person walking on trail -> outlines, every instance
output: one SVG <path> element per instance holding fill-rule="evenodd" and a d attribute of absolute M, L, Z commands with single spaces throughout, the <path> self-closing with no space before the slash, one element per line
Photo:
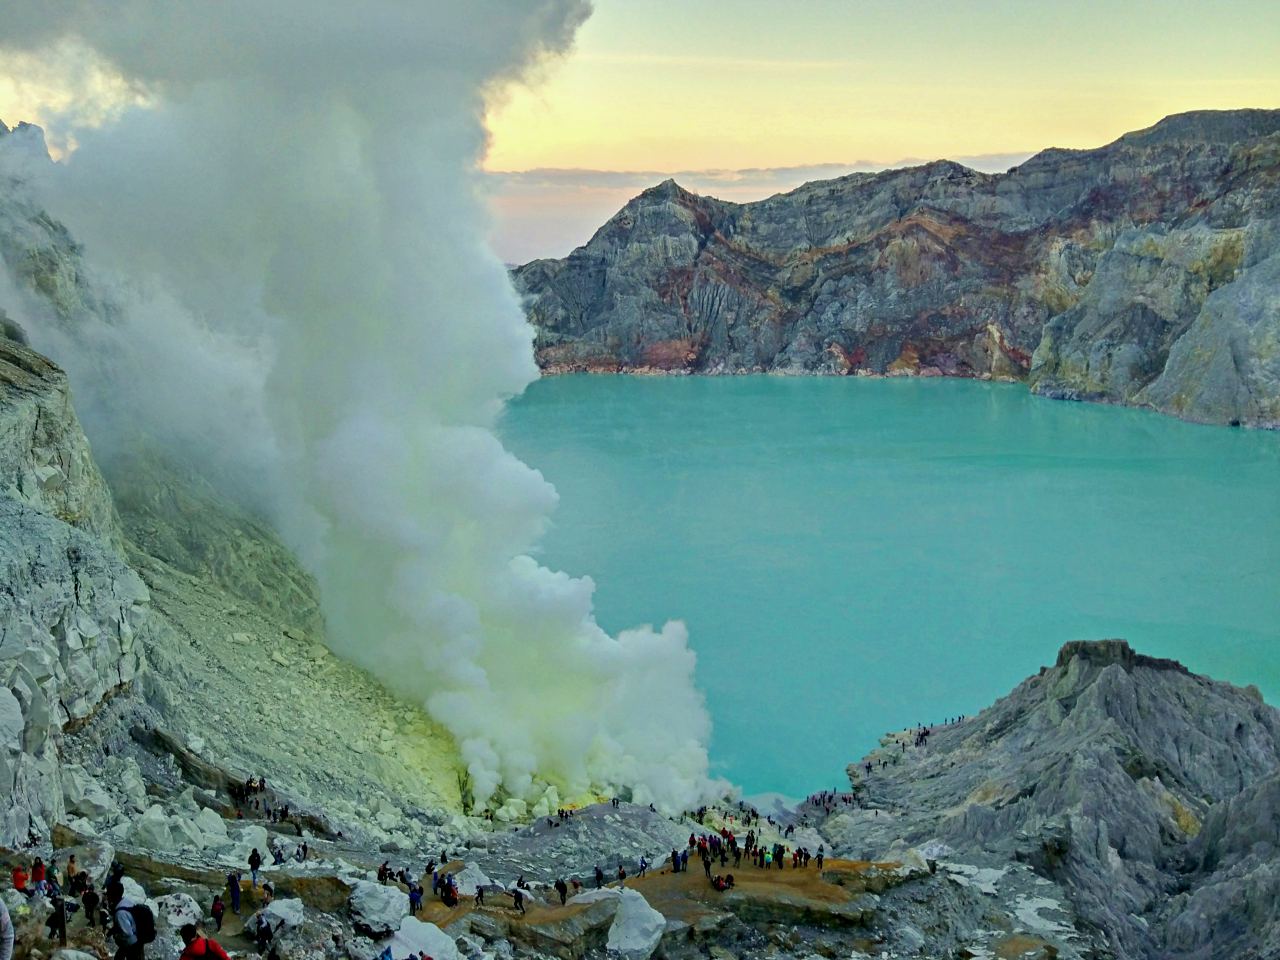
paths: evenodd
<path fill-rule="evenodd" d="M 210 938 L 203 936 L 195 924 L 185 924 L 180 929 L 179 934 L 185 946 L 178 960 L 230 960 L 229 956 L 222 946 Z"/>
<path fill-rule="evenodd" d="M 521 915 L 525 915 L 524 896 L 523 892 L 518 886 L 513 889 L 512 893 L 514 905 Z"/>
<path fill-rule="evenodd" d="M 594 880 L 596 889 L 601 889 L 604 884 L 604 875 L 598 863 L 595 868 Z"/>
<path fill-rule="evenodd" d="M 214 920 L 217 932 L 221 932 L 223 919 L 225 912 L 225 904 L 220 895 L 215 895 L 211 907 L 210 913 Z"/>
<path fill-rule="evenodd" d="M 262 857 L 257 848 L 253 848 L 248 860 L 248 864 L 251 871 L 251 885 L 254 890 L 257 887 L 258 875 L 262 862 Z"/>
<path fill-rule="evenodd" d="M 555 881 L 554 888 L 559 896 L 562 907 L 567 903 L 568 887 L 563 878 L 559 878 Z"/>
<path fill-rule="evenodd" d="M 241 891 L 241 875 L 239 871 L 233 870 L 228 873 L 227 878 L 227 885 L 231 903 L 232 911 L 235 915 L 240 915 Z"/>

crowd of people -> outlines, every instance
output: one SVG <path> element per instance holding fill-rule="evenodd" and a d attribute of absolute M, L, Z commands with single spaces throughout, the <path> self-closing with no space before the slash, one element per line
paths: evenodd
<path fill-rule="evenodd" d="M 101 895 L 72 854 L 61 869 L 56 859 L 46 864 L 40 856 L 13 869 L 13 888 L 29 897 L 47 897 L 55 907 L 47 923 L 50 938 L 65 940 L 67 918 L 83 909 L 87 927 L 100 929 L 117 944 L 116 960 L 143 960 L 143 949 L 155 936 L 155 919 L 147 905 L 133 902 L 127 897 L 123 866 L 113 862 Z M 795 835 L 795 824 L 782 824 L 745 803 L 715 807 L 704 806 L 688 815 L 702 826 L 713 825 L 703 833 L 691 833 L 683 849 L 672 849 L 669 862 L 672 873 L 688 872 L 690 858 L 700 861 L 706 881 L 717 893 L 734 889 L 737 880 L 727 868 L 741 869 L 744 859 L 757 869 L 804 868 L 814 861 L 821 870 L 825 858 L 822 844 L 814 855 L 805 847 L 763 840 L 765 825 L 784 840 Z M 458 878 L 448 868 L 447 851 L 441 850 L 439 861 L 430 860 L 418 878 L 406 867 L 393 868 L 387 859 L 375 871 L 380 884 L 399 883 L 408 893 L 410 914 L 419 915 L 424 907 L 426 877 L 430 876 L 431 894 L 447 907 L 458 907 L 461 897 Z M 260 955 L 274 956 L 278 924 L 265 909 L 274 899 L 274 888 L 260 876 L 266 858 L 254 847 L 246 860 L 250 891 L 260 891 L 257 914 L 243 929 Z M 231 789 L 238 817 L 248 808 L 276 822 L 287 820 L 291 812 L 287 804 L 270 805 L 265 778 L 252 777 Z M 243 868 L 228 871 L 225 891 L 215 895 L 208 911 L 214 933 L 222 933 L 226 914 L 240 915 L 245 886 Z M 181 960 L 228 960 L 225 950 L 198 925 L 185 925 L 180 932 L 184 947 Z M 857 801 L 855 795 L 834 791 L 812 794 L 804 803 L 827 813 Z M 511 908 L 523 915 L 532 890 L 522 875 L 507 889 L 492 884 L 490 889 L 511 897 Z M 626 886 L 629 863 L 620 862 L 609 876 L 599 864 L 593 869 L 596 889 L 615 883 Z M 584 886 L 577 877 L 561 877 L 552 885 L 561 907 Z M 574 817 L 574 810 L 564 807 L 548 820 L 548 826 L 560 826 Z M 285 864 L 284 849 L 273 839 L 267 848 L 275 865 Z M 635 861 L 635 879 L 645 878 L 653 865 L 644 855 Z M 296 862 L 305 862 L 310 854 L 306 842 L 298 844 L 291 855 Z M 915 731 L 915 746 L 926 745 L 930 730 L 922 727 Z M 485 907 L 485 887 L 479 884 L 473 893 L 476 907 Z"/>
<path fill-rule="evenodd" d="M 101 896 L 86 871 L 80 869 L 72 855 L 67 858 L 65 872 L 60 874 L 56 861 L 45 864 L 42 858 L 36 857 L 29 869 L 24 865 L 15 866 L 12 876 L 14 889 L 32 899 L 39 897 L 47 899 L 52 908 L 45 922 L 47 936 L 57 944 L 66 945 L 68 920 L 82 909 L 86 928 L 100 930 L 115 946 L 114 960 L 145 960 L 145 947 L 156 939 L 156 918 L 150 905 L 130 898 L 125 883 L 125 869 L 118 861 L 111 863 Z M 207 936 L 197 924 L 185 924 L 178 932 L 184 946 L 179 960 L 231 960 L 222 946 Z M 14 946 L 14 931 L 8 912 L 5 908 L 0 917 L 0 960 L 12 960 Z M 221 896 L 215 898 L 212 914 L 217 927 L 221 929 Z"/>

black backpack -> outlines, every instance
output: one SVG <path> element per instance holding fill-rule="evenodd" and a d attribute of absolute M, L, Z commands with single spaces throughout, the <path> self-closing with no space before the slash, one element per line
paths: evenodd
<path fill-rule="evenodd" d="M 156 937 L 156 929 L 154 913 L 147 904 L 134 904 L 127 908 L 131 915 L 135 926 L 135 935 L 138 943 L 143 945 L 153 943 Z"/>

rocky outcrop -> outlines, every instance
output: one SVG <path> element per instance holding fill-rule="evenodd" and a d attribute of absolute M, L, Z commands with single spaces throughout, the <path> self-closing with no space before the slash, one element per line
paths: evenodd
<path fill-rule="evenodd" d="M 46 358 L 11 339 L 0 337 L 0 492 L 35 509 L 118 546 L 122 542 L 120 527 L 110 492 L 93 459 L 88 442 L 73 409 L 65 373 Z"/>
<path fill-rule="evenodd" d="M 1046 396 L 1148 405 L 1192 419 L 1272 426 L 1280 386 L 1273 369 L 1279 319 L 1264 261 L 1276 251 L 1280 216 L 1280 111 L 1244 110 L 1177 115 L 1097 150 L 1046 150 L 1002 175 L 987 175 L 947 162 L 818 182 L 756 203 L 732 204 L 689 193 L 670 180 L 642 193 L 564 260 L 535 260 L 512 273 L 537 332 L 537 360 L 546 371 L 758 372 L 883 375 L 943 375 L 1024 379 Z"/>
<path fill-rule="evenodd" d="M 111 802 L 99 789 L 71 790 L 71 811 L 65 806 L 61 760 L 64 732 L 83 726 L 108 698 L 130 688 L 141 667 L 146 645 L 154 627 L 147 588 L 116 550 L 119 528 L 108 490 L 90 456 L 88 444 L 71 407 L 65 377 L 53 364 L 10 340 L 0 339 L 0 740 L 0 797 L 4 798 L 0 843 L 13 845 L 33 834 L 43 836 L 69 815 L 102 809 Z"/>
<path fill-rule="evenodd" d="M 1193 675 L 1176 662 L 1139 656 L 1121 641 L 1065 646 L 1056 663 L 978 716 L 933 732 L 926 747 L 900 748 L 898 738 L 887 738 L 885 748 L 849 770 L 868 807 L 834 817 L 825 827 L 832 840 L 872 851 L 898 844 L 939 844 L 956 853 L 1026 863 L 1057 886 L 1063 899 L 1110 952 L 1123 957 L 1264 956 L 1278 929 L 1262 902 L 1274 894 L 1273 848 L 1277 821 L 1267 807 L 1280 767 L 1280 712 L 1264 704 L 1257 693 Z M 1217 915 L 1218 923 L 1189 930 L 1183 918 L 1188 905 L 1210 899 L 1210 893 L 1234 905 L 1199 915 Z"/>
<path fill-rule="evenodd" d="M 1163 373 L 1140 393 L 1139 399 L 1168 412 L 1194 420 L 1280 427 L 1280 308 L 1280 255 L 1274 255 L 1242 271 L 1237 281 L 1209 296 L 1185 335 L 1172 346 Z"/>

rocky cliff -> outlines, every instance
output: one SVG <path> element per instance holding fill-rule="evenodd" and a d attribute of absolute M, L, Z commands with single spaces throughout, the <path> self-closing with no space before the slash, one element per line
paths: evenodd
<path fill-rule="evenodd" d="M 986 175 L 947 161 L 814 183 L 755 203 L 735 204 L 697 196 L 668 181 L 637 196 L 568 258 L 527 263 L 512 273 L 537 331 L 537 357 L 544 370 L 944 375 L 1022 379 L 1047 396 L 1146 405 L 1190 419 L 1280 426 L 1280 314 L 1274 284 L 1280 237 L 1280 111 L 1243 110 L 1176 115 L 1096 150 L 1048 149 L 1004 174 Z"/>
<path fill-rule="evenodd" d="M 132 828 L 128 801 L 82 803 L 108 789 L 89 772 L 126 758 L 157 777 L 167 768 L 197 770 L 203 787 L 270 770 L 282 795 L 335 829 L 378 842 L 406 843 L 446 821 L 461 807 L 453 741 L 421 712 L 395 699 L 366 674 L 328 655 L 313 582 L 264 524 L 218 496 L 189 472 L 149 456 L 120 460 L 115 478 L 129 490 L 118 509 L 76 417 L 64 373 L 51 362 L 15 341 L 0 337 L 0 738 L 0 846 L 16 846 L 32 835 L 47 839 L 58 822 L 118 837 Z M 88 810 L 97 823 L 80 822 Z"/>
<path fill-rule="evenodd" d="M 138 673 L 153 628 L 147 588 L 117 552 L 119 529 L 110 497 L 74 415 L 62 372 L 42 357 L 8 339 L 0 338 L 0 741 L 0 844 L 14 846 L 33 833 L 47 837 L 52 826 L 66 819 L 60 779 L 63 730 L 83 725 L 112 695 L 128 688 Z"/>
<path fill-rule="evenodd" d="M 886 737 L 879 749 L 849 769 L 864 806 L 828 819 L 822 829 L 842 849 L 885 851 L 897 846 L 927 846 L 1001 870 L 1014 863 L 1029 864 L 1071 916 L 1074 931 L 1105 956 L 1163 958 L 1270 957 L 1280 948 L 1280 924 L 1268 906 L 1280 893 L 1280 838 L 1274 801 L 1280 774 L 1280 712 L 1265 704 L 1255 688 L 1242 689 L 1191 674 L 1178 663 L 1141 656 L 1120 640 L 1066 645 L 1054 664 L 975 717 L 935 729 L 921 745 L 911 733 Z"/>

